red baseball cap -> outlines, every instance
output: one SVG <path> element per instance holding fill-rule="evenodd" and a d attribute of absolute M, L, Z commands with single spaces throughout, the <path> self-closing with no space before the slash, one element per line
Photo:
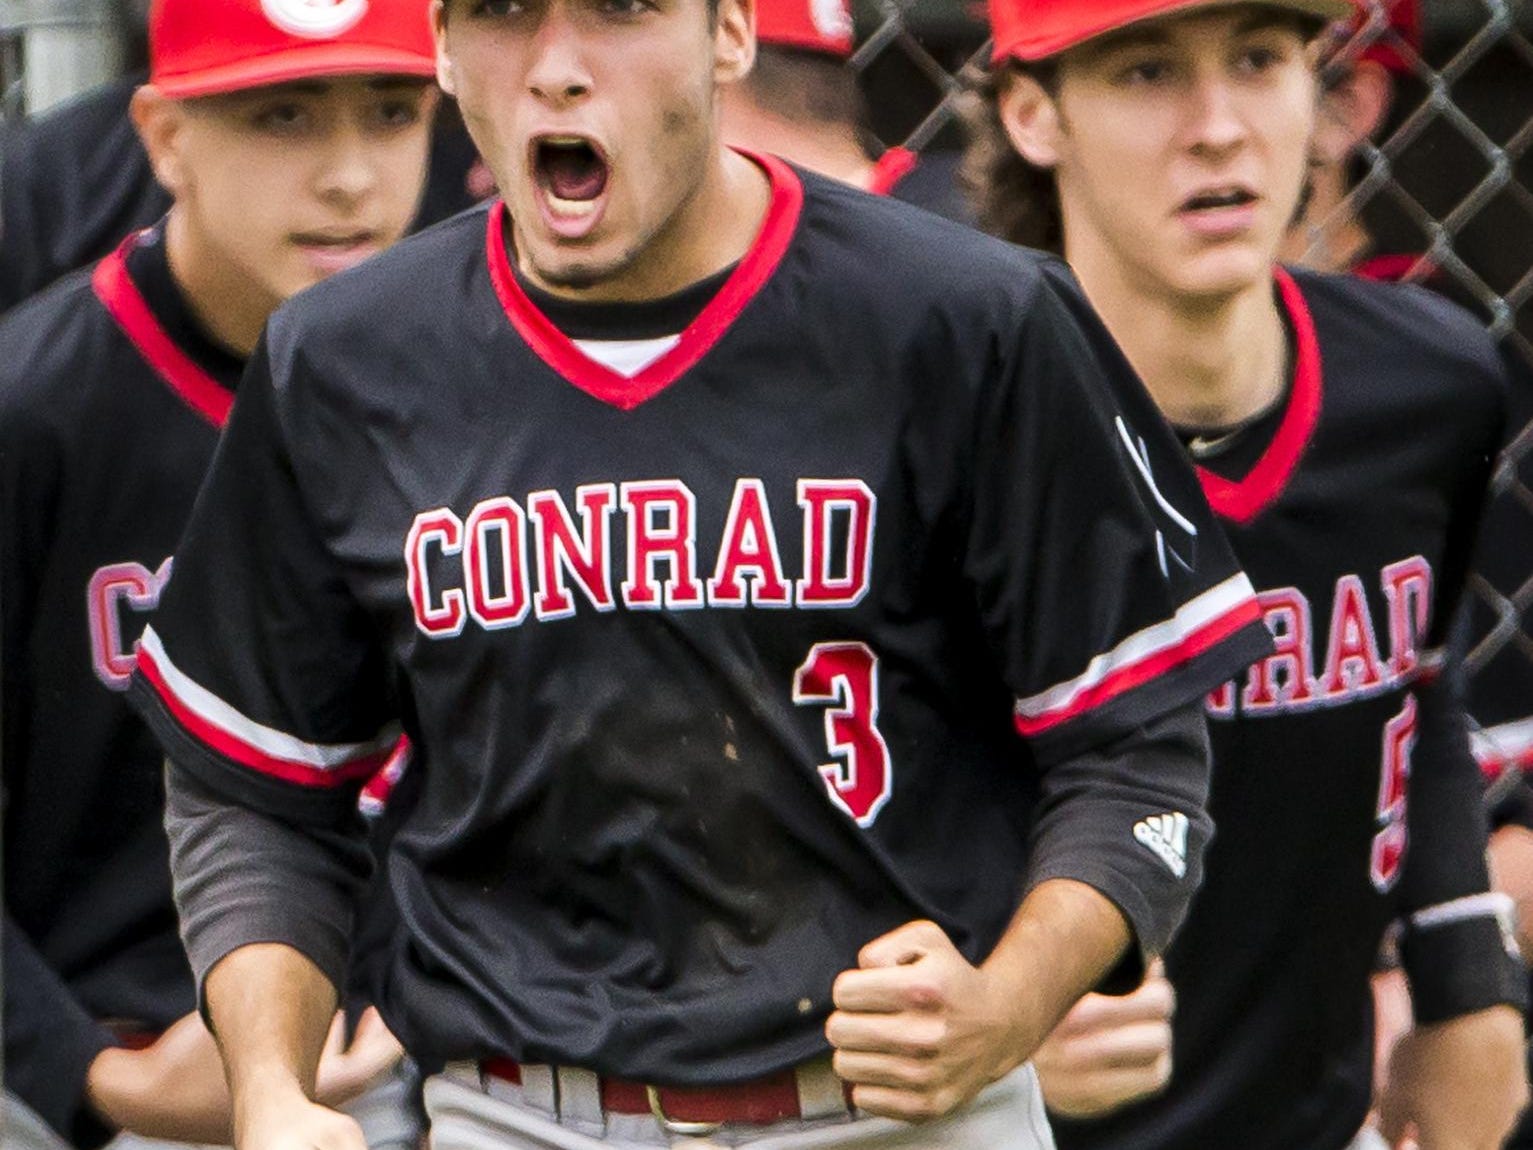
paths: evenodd
<path fill-rule="evenodd" d="M 1419 56 L 1424 43 L 1422 15 L 1420 0 L 1352 0 L 1354 11 L 1351 18 L 1337 28 L 1336 35 L 1339 47 L 1364 34 L 1375 10 L 1383 10 L 1386 18 L 1383 27 L 1368 30 L 1370 42 L 1361 52 L 1358 58 L 1376 61 L 1392 72 L 1409 75 L 1414 71 L 1412 60 Z"/>
<path fill-rule="evenodd" d="M 851 56 L 854 43 L 852 14 L 849 0 L 757 0 L 757 38 L 762 43 L 819 52 L 842 58 Z"/>
<path fill-rule="evenodd" d="M 1353 12 L 1352 0 L 989 0 L 993 37 L 992 63 L 1013 59 L 1036 62 L 1099 36 L 1139 22 L 1195 9 L 1259 2 L 1262 6 L 1288 9 L 1328 22 L 1346 17 Z"/>
<path fill-rule="evenodd" d="M 435 47 L 425 0 L 153 0 L 149 24 L 151 83 L 168 97 L 179 99 L 229 92 L 318 76 L 353 74 L 403 75 L 429 77 L 435 75 Z"/>

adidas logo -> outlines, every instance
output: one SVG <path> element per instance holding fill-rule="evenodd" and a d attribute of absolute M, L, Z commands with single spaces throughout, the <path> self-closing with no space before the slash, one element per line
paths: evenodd
<path fill-rule="evenodd" d="M 1178 879 L 1184 877 L 1187 869 L 1187 838 L 1189 823 L 1187 816 L 1180 811 L 1147 817 L 1134 825 L 1133 834 L 1137 841 L 1155 853 Z"/>

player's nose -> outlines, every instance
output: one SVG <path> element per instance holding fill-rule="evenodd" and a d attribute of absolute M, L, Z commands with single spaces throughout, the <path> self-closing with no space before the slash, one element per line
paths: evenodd
<path fill-rule="evenodd" d="M 1229 77 L 1218 71 L 1208 70 L 1200 73 L 1188 90 L 1187 133 L 1193 147 L 1200 150 L 1225 151 L 1237 146 L 1247 138 L 1249 129 L 1242 100 L 1236 86 Z"/>
<path fill-rule="evenodd" d="M 340 128 L 332 135 L 324 159 L 318 170 L 317 189 L 322 198 L 333 201 L 357 202 L 363 199 L 375 189 L 379 178 L 373 150 L 375 146 L 361 127 L 353 125 Z"/>
<path fill-rule="evenodd" d="M 561 107 L 591 91 L 592 77 L 584 59 L 581 31 L 566 3 L 547 4 L 531 46 L 531 64 L 526 82 L 533 95 L 554 107 Z"/>

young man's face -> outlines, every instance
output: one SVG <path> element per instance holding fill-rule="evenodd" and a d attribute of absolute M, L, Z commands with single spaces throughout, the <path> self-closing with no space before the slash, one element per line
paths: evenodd
<path fill-rule="evenodd" d="M 493 172 L 509 208 L 519 262 L 535 281 L 559 291 L 609 290 L 635 274 L 644 257 L 658 258 L 668 242 L 691 242 L 676 233 L 700 226 L 686 211 L 717 155 L 716 87 L 748 70 L 752 47 L 748 8 L 735 0 L 720 0 L 716 18 L 705 0 L 440 0 L 433 10 L 438 33 L 440 79 L 457 96 L 466 124 Z"/>
<path fill-rule="evenodd" d="M 265 292 L 272 307 L 306 287 L 358 263 L 400 239 L 413 219 L 424 187 L 436 89 L 421 79 L 361 77 L 317 79 L 186 101 L 180 108 L 172 172 L 177 211 L 195 234 L 199 250 L 221 261 L 253 290 Z"/>
<path fill-rule="evenodd" d="M 1299 203 L 1309 163 L 1317 94 L 1316 76 L 1301 27 L 1292 20 L 1250 4 L 1153 22 L 1084 45 L 1062 57 L 1058 74 L 1056 160 L 1068 255 L 1071 261 L 1110 261 L 1153 289 L 1196 296 L 1221 296 L 1270 277 L 1270 266 Z"/>

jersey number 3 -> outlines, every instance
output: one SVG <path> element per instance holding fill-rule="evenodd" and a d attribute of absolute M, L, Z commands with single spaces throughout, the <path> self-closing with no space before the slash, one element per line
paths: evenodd
<path fill-rule="evenodd" d="M 1397 880 L 1407 843 L 1406 811 L 1411 754 L 1416 738 L 1417 707 L 1414 695 L 1407 695 L 1402 711 L 1387 722 L 1384 729 L 1377 815 L 1378 830 L 1372 844 L 1370 872 L 1373 885 L 1381 892 L 1388 892 Z"/>
<path fill-rule="evenodd" d="M 825 705 L 824 725 L 827 748 L 837 761 L 820 765 L 819 771 L 832 801 L 864 828 L 871 826 L 892 792 L 892 769 L 887 745 L 878 729 L 878 659 L 867 645 L 859 642 L 829 642 L 816 644 L 795 674 L 793 698 L 797 705 Z"/>

